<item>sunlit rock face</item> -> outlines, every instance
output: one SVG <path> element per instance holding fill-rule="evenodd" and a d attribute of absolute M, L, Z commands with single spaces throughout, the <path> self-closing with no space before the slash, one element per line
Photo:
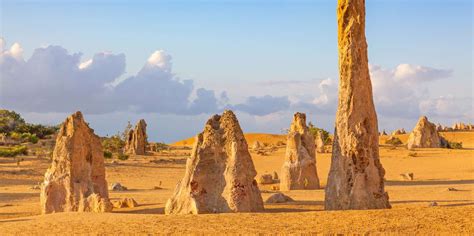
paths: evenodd
<path fill-rule="evenodd" d="M 67 118 L 62 125 L 56 139 L 56 144 L 53 153 L 52 164 L 45 174 L 45 178 L 41 188 L 40 200 L 41 204 L 41 210 L 43 214 L 58 212 L 84 211 L 93 212 L 107 212 L 112 210 L 112 205 L 109 200 L 102 147 L 99 137 L 95 135 L 93 131 L 84 120 L 81 112 L 76 112 Z"/>
<path fill-rule="evenodd" d="M 177 185 L 172 197 L 167 202 L 165 208 L 165 214 L 192 214 L 238 212 L 254 212 L 263 210 L 263 201 L 257 183 L 254 178 L 257 174 L 249 152 L 247 143 L 236 117 L 232 111 L 226 111 L 221 115 L 214 115 L 207 122 L 203 132 L 197 135 L 191 156 L 187 161 L 185 174 L 183 178 Z"/>
<path fill-rule="evenodd" d="M 339 98 L 331 164 L 325 195 L 325 209 L 330 210 L 361 209 L 369 209 L 390 208 L 387 194 L 384 189 L 384 176 L 385 172 L 379 160 L 377 115 L 374 107 L 371 82 L 369 74 L 367 48 L 365 33 L 365 0 L 339 0 L 337 8 L 338 30 L 339 65 L 340 78 L 339 89 Z"/>

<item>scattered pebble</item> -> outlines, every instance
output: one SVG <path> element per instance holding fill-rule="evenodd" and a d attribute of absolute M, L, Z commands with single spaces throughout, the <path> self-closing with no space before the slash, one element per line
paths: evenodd
<path fill-rule="evenodd" d="M 281 203 L 290 202 L 294 202 L 294 201 L 291 197 L 287 196 L 282 193 L 276 193 L 272 195 L 264 202 L 269 203 Z"/>
<path fill-rule="evenodd" d="M 118 183 L 113 183 L 111 186 L 110 190 L 113 191 L 124 191 L 128 190 L 128 188 L 124 186 L 117 182 Z"/>

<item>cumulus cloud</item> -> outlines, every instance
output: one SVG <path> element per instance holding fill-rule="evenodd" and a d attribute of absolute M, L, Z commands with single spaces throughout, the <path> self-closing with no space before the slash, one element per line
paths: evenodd
<path fill-rule="evenodd" d="M 369 67 L 372 83 L 374 96 L 374 100 L 377 110 L 381 115 L 395 117 L 414 118 L 424 113 L 420 109 L 420 105 L 421 101 L 429 99 L 430 96 L 427 83 L 439 79 L 449 78 L 452 74 L 452 70 L 437 69 L 429 67 L 405 64 L 400 64 L 393 69 L 389 69 L 376 65 L 370 65 Z"/>
<path fill-rule="evenodd" d="M 394 69 L 392 73 L 395 80 L 413 84 L 419 82 L 433 81 L 434 80 L 447 78 L 452 76 L 452 70 L 439 69 L 428 67 L 418 65 L 404 64 L 400 64 Z"/>
<path fill-rule="evenodd" d="M 192 80 L 182 80 L 172 72 L 172 57 L 161 50 L 152 53 L 138 74 L 119 80 L 125 72 L 126 64 L 124 54 L 115 54 L 108 52 L 96 53 L 92 58 L 81 61 L 82 53 L 70 53 L 65 49 L 59 46 L 51 46 L 36 49 L 28 60 L 23 59 L 23 50 L 17 42 L 7 49 L 3 38 L 0 42 L 2 46 L 0 57 L 1 81 L 1 88 L 0 101 L 2 106 L 29 112 L 69 112 L 80 109 L 86 113 L 98 114 L 118 111 L 155 112 L 165 114 L 190 114 L 209 113 L 217 111 L 220 104 L 213 91 L 202 88 L 195 89 Z M 194 100 L 189 99 L 194 91 L 196 95 Z"/>

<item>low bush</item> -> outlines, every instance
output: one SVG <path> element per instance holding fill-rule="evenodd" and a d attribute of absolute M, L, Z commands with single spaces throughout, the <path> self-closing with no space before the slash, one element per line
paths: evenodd
<path fill-rule="evenodd" d="M 113 156 L 112 152 L 108 151 L 105 151 L 103 152 L 104 158 L 109 159 L 111 159 Z"/>
<path fill-rule="evenodd" d="M 448 148 L 451 149 L 461 149 L 463 148 L 462 143 L 463 142 L 448 142 Z"/>
<path fill-rule="evenodd" d="M 120 160 L 128 160 L 129 159 L 129 155 L 124 154 L 120 153 L 117 158 Z"/>
<path fill-rule="evenodd" d="M 11 147 L 0 147 L 0 156 L 3 157 L 14 157 L 18 155 L 25 155 L 28 153 L 27 148 L 26 146 L 15 146 Z"/>

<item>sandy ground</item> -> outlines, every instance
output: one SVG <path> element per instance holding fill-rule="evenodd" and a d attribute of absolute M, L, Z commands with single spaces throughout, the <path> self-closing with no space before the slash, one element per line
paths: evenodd
<path fill-rule="evenodd" d="M 39 216 L 39 191 L 29 188 L 42 181 L 43 175 L 49 164 L 48 160 L 35 157 L 25 157 L 19 168 L 11 158 L 0 158 L 0 235 L 21 234 L 62 234 L 66 233 L 111 234 L 188 233 L 301 233 L 305 232 L 320 233 L 374 233 L 379 232 L 432 234 L 447 233 L 457 233 L 474 234 L 474 132 L 443 133 L 450 140 L 462 141 L 465 148 L 461 150 L 435 149 L 424 149 L 408 150 L 403 147 L 394 148 L 389 146 L 381 145 L 381 161 L 386 171 L 386 189 L 389 193 L 393 209 L 387 210 L 332 211 L 323 211 L 324 190 L 303 190 L 283 192 L 296 200 L 292 203 L 265 205 L 265 212 L 251 213 L 174 216 L 163 215 L 163 207 L 178 181 L 184 173 L 185 161 L 190 150 L 183 150 L 157 154 L 153 156 L 138 156 L 115 164 L 107 163 L 107 178 L 109 183 L 118 182 L 128 187 L 129 191 L 109 193 L 113 200 L 125 197 L 132 197 L 140 204 L 137 208 L 115 209 L 113 213 L 62 213 Z M 263 156 L 252 153 L 255 165 L 259 174 L 276 171 L 279 173 L 285 151 L 283 146 L 269 155 Z M 318 172 L 322 186 L 326 184 L 331 154 L 318 154 L 317 159 Z M 248 139 L 250 146 L 256 139 L 270 144 L 282 140 L 280 135 L 269 136 L 253 133 Z M 264 200 L 272 194 L 271 185 L 260 186 Z M 399 175 L 407 172 L 414 172 L 414 181 L 403 180 Z M 429 203 L 435 201 L 439 203 L 438 207 L 428 207 Z M 407 135 L 401 135 L 402 142 L 406 140 Z M 448 191 L 448 188 L 454 188 L 459 191 Z M 158 185 L 163 189 L 153 189 Z"/>

